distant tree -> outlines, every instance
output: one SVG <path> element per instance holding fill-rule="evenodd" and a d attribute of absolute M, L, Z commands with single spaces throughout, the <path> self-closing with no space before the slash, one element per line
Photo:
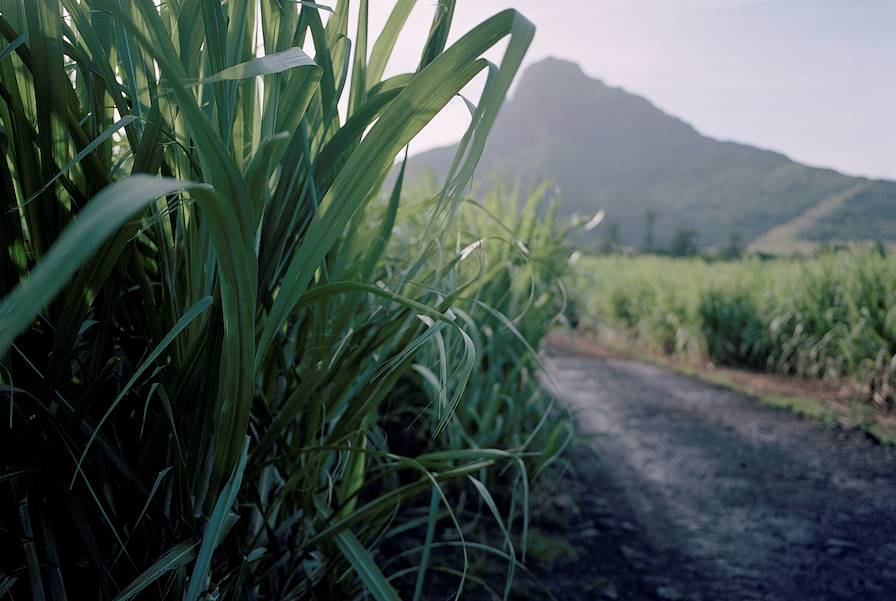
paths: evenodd
<path fill-rule="evenodd" d="M 607 230 L 606 237 L 604 238 L 601 251 L 608 254 L 618 251 L 620 246 L 619 237 L 619 222 L 612 222 L 607 224 Z"/>
<path fill-rule="evenodd" d="M 818 247 L 815 252 L 815 256 L 823 256 L 829 254 L 834 254 L 847 251 L 849 247 L 846 243 L 839 241 L 827 241 Z"/>
<path fill-rule="evenodd" d="M 693 229 L 682 228 L 677 230 L 674 235 L 671 243 L 668 249 L 668 254 L 675 256 L 692 256 L 696 254 L 698 250 L 696 242 L 698 232 Z"/>
<path fill-rule="evenodd" d="M 740 258 L 744 254 L 745 248 L 741 234 L 738 232 L 731 232 L 728 242 L 719 250 L 719 258 L 726 260 L 732 260 Z"/>
<path fill-rule="evenodd" d="M 654 237 L 654 231 L 656 214 L 654 210 L 648 208 L 645 215 L 646 221 L 646 226 L 644 248 L 649 251 L 654 249 L 655 240 Z"/>

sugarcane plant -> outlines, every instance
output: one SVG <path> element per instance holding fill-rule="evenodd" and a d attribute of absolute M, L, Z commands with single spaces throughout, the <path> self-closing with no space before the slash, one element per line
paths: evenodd
<path fill-rule="evenodd" d="M 472 494 L 508 535 L 496 551 L 514 574 L 520 497 L 512 492 L 511 508 L 486 486 L 492 466 L 519 470 L 512 487 L 542 471 L 568 442 L 568 427 L 542 417 L 513 423 L 533 430 L 493 436 L 494 428 L 469 426 L 473 411 L 499 418 L 481 399 L 466 405 L 473 376 L 477 391 L 489 390 L 486 378 L 501 377 L 535 394 L 529 369 L 483 368 L 485 346 L 471 311 L 452 310 L 464 301 L 500 326 L 506 351 L 534 356 L 538 341 L 516 315 L 505 316 L 507 274 L 483 256 L 462 263 L 456 218 L 490 129 L 533 36 L 533 26 L 515 10 L 502 11 L 448 44 L 454 1 L 439 1 L 416 71 L 384 78 L 387 63 L 415 2 L 398 0 L 378 35 L 368 29 L 368 1 L 354 7 L 358 28 L 350 39 L 348 0 L 332 5 L 276 0 L 0 0 L 0 183 L 4 205 L 0 220 L 0 393 L 5 406 L 0 440 L 0 596 L 41 599 L 294 599 L 423 596 L 438 524 L 466 532 L 450 494 Z M 485 84 L 445 182 L 410 213 L 402 194 L 404 171 L 394 163 L 421 129 L 479 73 Z M 539 300 L 551 275 L 540 266 L 523 297 L 545 325 L 557 296 Z M 416 530 L 426 533 L 401 564 L 383 557 L 383 540 Z M 419 227 L 413 244 L 399 255 L 389 250 L 392 233 L 404 224 Z M 425 399 L 409 424 L 388 430 L 390 419 Z M 507 267 L 519 271 L 524 232 L 507 237 L 518 258 Z M 467 562 L 452 567 L 459 598 L 467 578 Z M 482 54 L 505 43 L 500 64 L 491 64 Z M 491 402 L 525 404 L 505 391 Z"/>
<path fill-rule="evenodd" d="M 815 257 L 774 259 L 753 257 L 732 261 L 718 261 L 650 256 L 630 257 L 586 257 L 574 268 L 584 316 L 607 325 L 661 351 L 724 365 L 755 369 L 854 385 L 853 400 L 890 413 L 896 405 L 896 269 L 891 250 L 856 247 L 839 251 L 825 251 Z"/>

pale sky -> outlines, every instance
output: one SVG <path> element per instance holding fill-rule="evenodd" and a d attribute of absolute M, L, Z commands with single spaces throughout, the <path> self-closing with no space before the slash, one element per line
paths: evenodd
<path fill-rule="evenodd" d="M 667 112 L 686 120 L 707 136 L 746 143 L 782 152 L 803 163 L 834 168 L 850 174 L 896 179 L 896 0 L 516 0 L 458 0 L 450 42 L 501 8 L 515 7 L 538 27 L 526 64 L 551 56 L 577 61 L 588 75 L 644 96 Z M 399 40 L 387 76 L 416 67 L 437 0 L 420 0 Z M 465 128 L 469 112 L 458 98 L 413 142 L 412 153 L 457 141 Z M 371 46 L 393 3 L 386 0 L 370 0 Z M 497 61 L 500 52 L 488 56 Z"/>

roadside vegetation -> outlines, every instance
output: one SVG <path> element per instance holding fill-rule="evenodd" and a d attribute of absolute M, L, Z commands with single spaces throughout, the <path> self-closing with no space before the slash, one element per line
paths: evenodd
<path fill-rule="evenodd" d="M 893 408 L 896 380 L 896 266 L 886 251 L 856 251 L 830 252 L 811 259 L 771 259 L 749 258 L 729 261 L 700 258 L 673 258 L 650 255 L 630 256 L 585 256 L 575 267 L 577 318 L 590 325 L 604 324 L 657 352 L 724 365 L 820 379 L 852 382 L 859 396 L 887 411 Z"/>
<path fill-rule="evenodd" d="M 536 219 L 544 199 L 493 195 L 482 206 L 466 201 L 467 186 L 495 117 L 532 38 L 533 26 L 515 11 L 500 12 L 447 47 L 454 2 L 440 2 L 416 72 L 382 79 L 392 49 L 414 2 L 399 0 L 382 32 L 367 31 L 367 1 L 360 2 L 357 31 L 348 32 L 348 2 L 336 2 L 332 13 L 311 2 L 260 0 L 181 2 L 64 0 L 47 2 L 0 2 L 0 134 L 3 211 L 0 215 L 0 395 L 4 409 L 0 439 L 0 597 L 47 599 L 398 599 L 421 599 L 436 573 L 458 597 L 481 580 L 470 566 L 482 556 L 505 572 L 496 594 L 506 598 L 513 580 L 525 571 L 530 494 L 571 440 L 570 422 L 537 386 L 539 342 L 563 310 L 564 230 L 552 219 Z M 403 191 L 403 176 L 387 179 L 403 149 L 438 111 L 480 72 L 488 76 L 444 187 L 429 191 Z M 504 42 L 501 64 L 491 65 L 481 54 Z"/>

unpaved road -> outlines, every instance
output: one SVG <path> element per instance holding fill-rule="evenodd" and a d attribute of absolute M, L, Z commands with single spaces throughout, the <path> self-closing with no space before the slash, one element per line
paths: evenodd
<path fill-rule="evenodd" d="M 587 553 L 549 580 L 565 579 L 557 598 L 681 599 L 720 600 L 896 600 L 896 448 L 880 446 L 860 433 L 831 430 L 788 413 L 767 408 L 747 396 L 676 375 L 662 368 L 625 360 L 556 353 L 550 359 L 561 399 L 578 411 L 583 431 L 596 433 L 601 462 L 597 469 L 578 471 L 589 492 L 569 536 Z M 619 580 L 611 589 L 578 580 L 594 579 L 604 573 Z M 617 563 L 602 568 L 601 560 Z"/>

